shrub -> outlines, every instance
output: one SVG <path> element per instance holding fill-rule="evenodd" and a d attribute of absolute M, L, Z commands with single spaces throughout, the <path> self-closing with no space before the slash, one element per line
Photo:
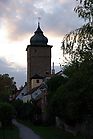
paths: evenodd
<path fill-rule="evenodd" d="M 28 103 L 24 103 L 20 100 L 15 100 L 17 101 L 12 102 L 12 104 L 14 107 L 16 111 L 16 118 L 24 120 L 24 119 L 31 120 L 33 119 L 33 115 L 35 110 L 34 106 L 29 102 Z"/>
<path fill-rule="evenodd" d="M 8 103 L 0 103 L 0 120 L 2 124 L 2 127 L 9 126 L 12 124 L 12 119 L 14 116 L 14 112 L 15 112 L 13 107 Z"/>

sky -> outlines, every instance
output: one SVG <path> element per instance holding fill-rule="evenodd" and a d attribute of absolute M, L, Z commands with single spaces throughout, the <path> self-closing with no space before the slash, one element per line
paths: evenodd
<path fill-rule="evenodd" d="M 83 24 L 82 20 L 78 18 L 77 14 L 73 11 L 74 7 L 78 4 L 75 0 L 39 0 L 41 1 L 35 0 L 0 0 L 0 74 L 4 74 L 7 73 L 14 78 L 16 82 L 18 87 L 25 84 L 26 80 L 27 59 L 26 47 L 30 44 L 30 40 L 31 36 L 33 36 L 36 29 L 37 29 L 38 17 L 40 17 L 41 18 L 40 23 L 41 29 L 43 30 L 44 34 L 48 39 L 48 43 L 49 45 L 53 45 L 52 52 L 52 60 L 55 64 L 56 71 L 60 70 L 60 66 L 59 66 L 63 59 L 61 47 L 62 37 L 63 39 L 64 35 L 75 29 L 79 27 Z"/>

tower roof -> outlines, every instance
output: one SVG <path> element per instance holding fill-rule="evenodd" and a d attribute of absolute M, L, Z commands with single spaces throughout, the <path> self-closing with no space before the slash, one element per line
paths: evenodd
<path fill-rule="evenodd" d="M 31 37 L 30 42 L 31 45 L 47 45 L 48 41 L 47 36 L 46 38 L 43 34 L 43 32 L 40 27 L 40 23 L 38 21 L 38 26 L 36 31 L 35 31 L 33 36 Z"/>

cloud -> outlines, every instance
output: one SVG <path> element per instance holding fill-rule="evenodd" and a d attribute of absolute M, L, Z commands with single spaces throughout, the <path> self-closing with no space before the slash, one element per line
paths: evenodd
<path fill-rule="evenodd" d="M 37 17 L 40 16 L 41 16 L 42 20 L 41 21 L 42 25 L 44 28 L 45 32 L 47 32 L 55 36 L 57 35 L 61 35 L 60 36 L 76 28 L 82 24 L 81 20 L 78 19 L 74 13 L 73 9 L 75 6 L 75 2 L 72 1 L 74 0 L 58 0 L 56 3 L 56 0 L 40 0 L 42 1 L 34 0 L 15 0 L 17 1 L 9 0 L 0 0 L 0 18 L 1 24 L 4 24 L 8 33 L 8 37 L 12 40 L 22 39 L 25 38 L 26 35 L 34 32 L 36 27 Z"/>
<path fill-rule="evenodd" d="M 25 39 L 29 41 L 29 36 L 32 36 L 33 33 L 37 27 L 37 23 L 38 17 L 41 17 L 41 28 L 47 35 L 46 34 L 47 38 L 49 34 L 51 41 L 55 43 L 55 40 L 61 39 L 61 37 L 70 31 L 81 26 L 83 22 L 78 18 L 77 17 L 73 10 L 76 4 L 75 1 L 71 0 L 40 0 L 42 1 L 34 0 L 0 0 L 0 29 L 1 48 L 3 47 L 3 48 L 0 54 L 3 53 L 5 54 L 1 56 L 5 56 L 8 59 L 7 57 L 9 56 L 9 58 L 13 57 L 12 62 L 15 58 L 15 62 L 19 61 L 24 62 L 26 61 L 23 58 L 24 53 L 22 49 L 25 49 L 26 45 L 25 47 L 27 41 L 24 41 Z M 12 63 L 7 62 L 6 59 L 0 58 L 0 72 L 1 74 L 8 73 L 9 75 L 14 77 L 16 82 L 18 86 L 23 85 L 26 80 L 26 69 Z M 57 40 L 56 47 L 57 45 L 57 50 L 55 51 L 58 51 L 58 42 Z M 4 41 L 3 39 L 4 35 L 5 37 Z M 52 36 L 53 36 L 53 40 L 52 41 Z M 13 44 L 15 43 L 16 45 Z"/>
<path fill-rule="evenodd" d="M 10 77 L 14 77 L 14 79 L 18 87 L 22 85 L 24 85 L 24 84 L 26 81 L 26 69 L 18 66 L 18 65 L 13 64 L 15 63 L 10 63 L 5 60 L 7 59 L 1 58 L 0 59 L 0 74 L 6 74 L 4 73 L 9 74 Z"/>
<path fill-rule="evenodd" d="M 52 10 L 53 10 L 51 14 L 48 13 L 47 15 L 47 12 L 44 20 L 46 23 L 43 24 L 46 25 L 47 25 L 46 30 L 47 31 L 53 35 L 55 36 L 59 36 L 57 35 L 61 36 L 69 32 L 74 29 L 78 28 L 83 22 L 77 18 L 76 14 L 74 13 L 73 9 L 75 5 L 74 6 L 73 2 L 71 3 L 72 0 L 69 2 L 70 1 L 63 3 L 58 3 L 54 2 L 56 3 Z"/>

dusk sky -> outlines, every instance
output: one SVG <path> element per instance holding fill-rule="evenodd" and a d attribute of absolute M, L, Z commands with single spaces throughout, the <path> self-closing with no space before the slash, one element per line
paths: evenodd
<path fill-rule="evenodd" d="M 48 43 L 49 45 L 53 45 L 52 52 L 52 60 L 55 64 L 55 66 L 59 66 L 60 61 L 61 62 L 60 58 L 62 58 L 61 44 L 63 36 L 73 30 L 79 27 L 83 24 L 83 22 L 77 15 L 73 10 L 74 8 L 77 4 L 76 0 L 39 0 L 41 1 L 35 0 L 0 0 L 0 74 L 8 73 L 9 75 L 14 77 L 16 82 L 18 86 L 24 85 L 26 81 L 26 64 L 27 66 L 26 49 L 27 45 L 29 45 L 31 36 L 34 35 L 34 31 L 36 30 L 38 21 L 38 17 L 41 17 L 40 24 L 42 30 L 43 30 L 44 34 L 48 39 Z"/>

